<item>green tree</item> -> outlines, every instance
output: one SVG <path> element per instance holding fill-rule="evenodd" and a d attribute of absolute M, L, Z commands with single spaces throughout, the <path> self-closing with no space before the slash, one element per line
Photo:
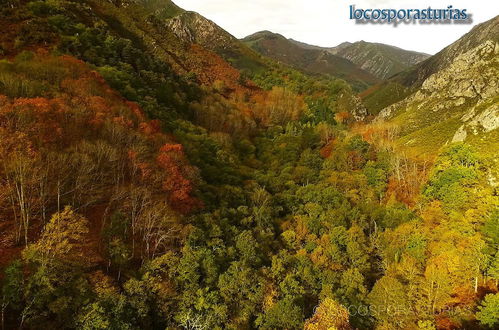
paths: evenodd
<path fill-rule="evenodd" d="M 476 313 L 476 317 L 480 322 L 481 324 L 492 328 L 499 326 L 499 294 L 489 294 L 485 296 L 485 297 L 482 303 L 478 308 L 480 310 Z"/>
<path fill-rule="evenodd" d="M 368 300 L 373 317 L 378 320 L 379 324 L 383 324 L 395 326 L 401 328 L 408 327 L 413 317 L 411 311 L 411 307 L 408 302 L 407 289 L 400 281 L 393 277 L 386 275 L 377 281 L 368 296 Z"/>
<path fill-rule="evenodd" d="M 5 329 L 5 314 L 8 309 L 15 311 L 19 311 L 22 305 L 24 288 L 24 279 L 22 267 L 22 264 L 20 260 L 17 260 L 13 262 L 5 269 L 2 290 L 2 294 L 0 302 L 1 302 L 1 323 L 2 329 Z"/>
<path fill-rule="evenodd" d="M 261 316 L 256 321 L 257 325 L 263 329 L 297 329 L 303 327 L 303 320 L 304 316 L 301 307 L 295 303 L 294 298 L 293 300 L 290 296 L 278 301 L 278 302 L 268 310 Z"/>

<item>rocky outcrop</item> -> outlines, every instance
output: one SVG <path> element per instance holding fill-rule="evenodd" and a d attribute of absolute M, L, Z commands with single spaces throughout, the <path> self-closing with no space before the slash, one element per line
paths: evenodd
<path fill-rule="evenodd" d="M 440 52 L 406 70 L 403 71 L 390 78 L 383 84 L 381 84 L 368 93 L 364 95 L 364 99 L 376 100 L 368 106 L 369 110 L 374 113 L 379 113 L 382 108 L 377 105 L 381 103 L 385 107 L 389 104 L 393 104 L 402 100 L 407 96 L 406 92 L 396 95 L 391 92 L 396 85 L 398 90 L 414 91 L 419 89 L 425 81 L 433 75 L 449 67 L 455 60 L 459 56 L 471 50 L 488 41 L 499 42 L 499 15 L 492 19 L 476 26 L 469 32 L 455 42 L 441 50 Z M 392 111 L 394 107 L 389 107 L 382 113 L 382 117 L 386 117 Z M 386 94 L 390 94 L 389 98 Z M 388 99 L 388 102 L 383 101 Z"/>
<path fill-rule="evenodd" d="M 479 104 L 472 108 L 469 112 L 463 119 L 464 123 L 456 132 L 453 137 L 452 142 L 461 142 L 465 141 L 468 136 L 468 131 L 472 134 L 477 135 L 482 132 L 489 132 L 498 128 L 499 128 L 499 103 L 495 103 L 487 107 L 483 110 L 476 114 L 476 108 L 481 106 Z"/>
<path fill-rule="evenodd" d="M 475 26 L 471 31 L 433 56 L 411 68 L 393 77 L 393 81 L 399 82 L 405 86 L 418 87 L 433 74 L 438 72 L 448 67 L 459 55 L 469 51 L 489 40 L 499 42 L 499 16 L 488 21 Z"/>
<path fill-rule="evenodd" d="M 238 42 L 238 40 L 216 24 L 197 13 L 193 12 L 185 12 L 167 21 L 167 25 L 177 37 L 187 43 L 195 43 L 212 50 L 228 49 Z"/>
<path fill-rule="evenodd" d="M 485 106 L 498 96 L 499 90 L 499 43 L 489 40 L 475 48 L 458 56 L 447 68 L 429 77 L 417 92 L 405 99 L 382 110 L 378 116 L 379 119 L 388 119 L 404 111 L 424 110 L 435 112 L 455 111 L 469 113 L 461 118 L 463 122 L 471 122 L 474 117 L 477 124 L 483 123 L 488 129 L 497 127 L 494 121 L 490 121 L 496 112 L 492 110 L 496 104 L 491 104 L 492 108 Z M 462 132 L 457 132 L 458 139 L 464 136 Z M 476 109 L 481 109 L 478 114 Z"/>
<path fill-rule="evenodd" d="M 489 98 L 498 93 L 498 71 L 496 66 L 499 62 L 499 43 L 489 40 L 475 48 L 459 56 L 445 69 L 429 77 L 422 85 L 421 89 L 416 96 L 416 99 L 422 100 L 428 97 L 436 96 L 450 98 L 463 102 L 462 99 L 478 98 L 481 99 Z"/>
<path fill-rule="evenodd" d="M 364 121 L 368 114 L 367 108 L 364 105 L 359 97 L 352 97 L 352 106 L 350 112 L 351 110 L 352 115 L 356 121 Z"/>

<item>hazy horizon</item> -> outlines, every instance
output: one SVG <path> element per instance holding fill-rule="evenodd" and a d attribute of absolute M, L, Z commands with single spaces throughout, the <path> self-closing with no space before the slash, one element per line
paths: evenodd
<path fill-rule="evenodd" d="M 419 1 L 396 0 L 360 0 L 356 2 L 344 2 L 329 0 L 315 0 L 313 6 L 308 5 L 309 1 L 301 0 L 255 0 L 251 2 L 232 0 L 173 0 L 176 4 L 184 9 L 197 12 L 216 23 L 233 35 L 240 39 L 260 31 L 269 31 L 280 34 L 287 38 L 313 45 L 323 47 L 334 47 L 344 42 L 352 42 L 362 41 L 387 44 L 404 49 L 430 54 L 434 54 L 455 41 L 468 32 L 475 26 L 496 16 L 499 11 L 499 2 L 490 3 L 486 0 L 477 0 L 471 3 L 464 0 L 451 1 L 439 0 L 433 0 L 423 4 Z M 358 8 L 391 8 L 395 9 L 416 8 L 446 8 L 450 5 L 457 9 L 466 9 L 472 16 L 473 24 L 430 24 L 426 25 L 414 24 L 401 24 L 396 27 L 389 25 L 370 24 L 360 25 L 349 19 L 349 5 L 354 5 Z"/>

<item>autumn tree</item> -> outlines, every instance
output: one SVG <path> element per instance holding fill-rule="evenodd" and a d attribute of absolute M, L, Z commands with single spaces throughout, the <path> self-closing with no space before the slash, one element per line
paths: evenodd
<path fill-rule="evenodd" d="M 22 133 L 18 133 L 2 141 L 13 141 L 10 145 L 3 145 L 4 150 L 0 159 L 2 170 L 0 179 L 2 180 L 9 193 L 8 197 L 11 203 L 14 217 L 18 221 L 17 242 L 23 235 L 25 244 L 28 245 L 28 236 L 30 225 L 38 210 L 39 194 L 39 159 L 40 155 L 33 147 Z"/>
<path fill-rule="evenodd" d="M 197 174 L 195 168 L 187 165 L 182 145 L 178 144 L 165 144 L 160 150 L 157 160 L 158 165 L 164 170 L 164 178 L 162 184 L 163 189 L 168 193 L 168 198 L 172 206 L 176 209 L 182 212 L 188 212 L 200 206 L 200 202 L 193 196 L 193 184 L 191 180 L 196 178 Z"/>
<path fill-rule="evenodd" d="M 403 328 L 410 325 L 413 318 L 411 307 L 408 302 L 407 291 L 403 284 L 395 278 L 387 275 L 378 280 L 371 291 L 368 296 L 368 300 L 370 304 L 370 309 L 373 316 L 377 319 L 380 324 L 390 325 Z"/>
<path fill-rule="evenodd" d="M 307 330 L 312 330 L 333 329 L 344 330 L 351 329 L 349 322 L 349 314 L 346 308 L 330 298 L 327 298 L 323 301 L 322 301 L 316 309 L 314 315 L 305 322 L 304 329 Z"/>
<path fill-rule="evenodd" d="M 29 245 L 22 253 L 23 261 L 26 266 L 29 275 L 24 290 L 23 308 L 20 314 L 20 328 L 26 322 L 30 324 L 36 323 L 41 324 L 47 321 L 43 315 L 48 315 L 62 324 L 66 323 L 70 324 L 75 322 L 74 312 L 81 307 L 86 289 L 86 283 L 82 276 L 82 267 L 88 264 L 83 258 L 85 241 L 88 230 L 88 223 L 86 219 L 73 211 L 69 206 L 62 211 L 54 214 L 46 225 L 38 241 Z"/>
<path fill-rule="evenodd" d="M 88 229 L 88 220 L 82 216 L 74 212 L 70 206 L 66 206 L 63 211 L 54 214 L 45 226 L 41 236 L 37 242 L 30 245 L 25 252 L 25 256 L 27 260 L 35 260 L 40 261 L 43 266 L 54 260 L 79 261 L 83 253 L 82 249 Z"/>
<path fill-rule="evenodd" d="M 253 114 L 263 126 L 280 125 L 285 125 L 287 122 L 299 119 L 302 114 L 306 111 L 306 105 L 301 97 L 294 94 L 290 91 L 284 88 L 279 87 L 275 87 L 264 96 L 262 100 L 257 100 L 257 104 Z"/>

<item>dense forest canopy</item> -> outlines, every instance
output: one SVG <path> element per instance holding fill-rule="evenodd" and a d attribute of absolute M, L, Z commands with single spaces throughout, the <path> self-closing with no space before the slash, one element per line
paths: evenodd
<path fill-rule="evenodd" d="M 0 35 L 0 300 L 2 329 L 300 329 L 449 329 L 499 326 L 499 190 L 490 181 L 490 159 L 467 143 L 451 143 L 424 157 L 416 157 L 396 143 L 399 128 L 389 123 L 364 123 L 368 115 L 349 84 L 330 76 L 312 76 L 251 53 L 223 55 L 197 44 L 187 44 L 168 31 L 165 21 L 184 12 L 169 1 L 132 1 L 0 0 L 0 21 L 6 32 Z"/>

